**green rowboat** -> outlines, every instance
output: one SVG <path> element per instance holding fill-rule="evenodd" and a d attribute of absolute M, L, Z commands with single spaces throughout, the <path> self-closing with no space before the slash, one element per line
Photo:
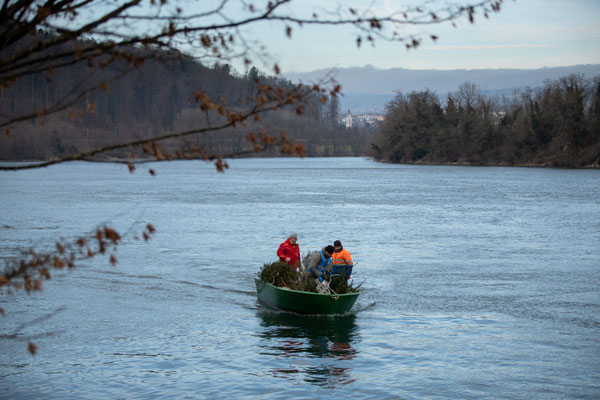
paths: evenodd
<path fill-rule="evenodd" d="M 264 303 L 274 308 L 301 314 L 344 314 L 349 312 L 358 297 L 359 293 L 332 295 L 292 290 L 285 288 L 281 288 L 265 282 L 258 277 L 255 277 L 255 283 L 259 300 Z"/>

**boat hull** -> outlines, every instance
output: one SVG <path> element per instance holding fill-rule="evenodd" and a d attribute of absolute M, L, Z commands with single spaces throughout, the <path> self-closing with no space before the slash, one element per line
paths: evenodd
<path fill-rule="evenodd" d="M 349 312 L 358 297 L 359 293 L 332 295 L 309 292 L 291 290 L 277 287 L 273 285 L 266 283 L 259 278 L 255 276 L 255 284 L 259 300 L 264 303 L 274 308 L 301 314 L 344 314 Z"/>

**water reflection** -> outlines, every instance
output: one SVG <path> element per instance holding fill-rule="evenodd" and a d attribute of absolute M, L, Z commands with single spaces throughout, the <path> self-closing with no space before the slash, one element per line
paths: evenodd
<path fill-rule="evenodd" d="M 267 309 L 259 309 L 258 314 L 262 329 L 259 335 L 262 339 L 261 343 L 262 353 L 275 357 L 276 361 L 271 371 L 273 375 L 291 380 L 300 379 L 318 385 L 334 387 L 355 382 L 351 375 L 353 360 L 358 353 L 352 344 L 357 336 L 356 315 L 334 316 L 304 316 Z"/>

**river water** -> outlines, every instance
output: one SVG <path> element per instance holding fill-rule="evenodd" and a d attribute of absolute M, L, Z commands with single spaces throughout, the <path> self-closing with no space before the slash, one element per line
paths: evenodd
<path fill-rule="evenodd" d="M 390 398 L 425 399 L 490 398 L 507 399 L 600 398 L 600 170 L 391 165 L 358 158 L 283 158 L 234 160 L 226 174 L 218 174 L 212 166 L 198 162 L 156 163 L 154 178 L 143 165 L 132 175 L 122 165 L 77 163 L 30 171 L 1 173 L 0 257 L 7 259 L 23 248 L 45 249 L 61 236 L 68 240 L 106 222 L 126 234 L 117 254 L 117 266 L 99 258 L 70 272 L 55 273 L 42 292 L 0 296 L 5 315 L 0 320 L 0 398 L 101 399 L 130 398 Z M 356 261 L 353 277 L 364 288 L 350 316 L 306 317 L 269 310 L 258 304 L 252 277 L 264 263 L 274 261 L 276 248 L 292 232 L 297 232 L 302 254 L 340 239 Z M 148 243 L 133 238 L 150 221 L 158 231 Z M 39 347 L 35 357 L 26 352 L 30 339 Z"/>

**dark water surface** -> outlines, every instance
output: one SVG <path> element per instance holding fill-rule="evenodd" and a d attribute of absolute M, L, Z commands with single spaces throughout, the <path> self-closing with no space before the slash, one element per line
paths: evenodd
<path fill-rule="evenodd" d="M 149 244 L 127 235 L 118 253 L 119 263 L 114 267 L 99 260 L 70 272 L 54 275 L 41 293 L 0 297 L 5 314 L 0 320 L 0 398 L 105 399 L 126 398 L 409 398 L 488 398 L 511 399 L 600 398 L 600 171 L 580 170 L 389 165 L 358 158 L 234 160 L 226 174 L 217 174 L 212 167 L 198 162 L 154 164 L 158 176 L 152 178 L 142 167 L 132 175 L 122 166 L 103 164 L 73 164 L 32 171 L 1 174 L 0 258 L 13 257 L 19 248 L 52 246 L 56 238 L 84 234 L 105 221 L 123 232 L 139 232 L 147 221 L 158 229 Z M 358 262 L 353 279 L 364 287 L 351 316 L 305 317 L 267 310 L 257 303 L 252 277 L 265 262 L 274 261 L 276 247 L 293 231 L 298 233 L 302 254 L 340 239 Z M 25 349 L 30 339 L 39 346 L 34 358 Z"/>

